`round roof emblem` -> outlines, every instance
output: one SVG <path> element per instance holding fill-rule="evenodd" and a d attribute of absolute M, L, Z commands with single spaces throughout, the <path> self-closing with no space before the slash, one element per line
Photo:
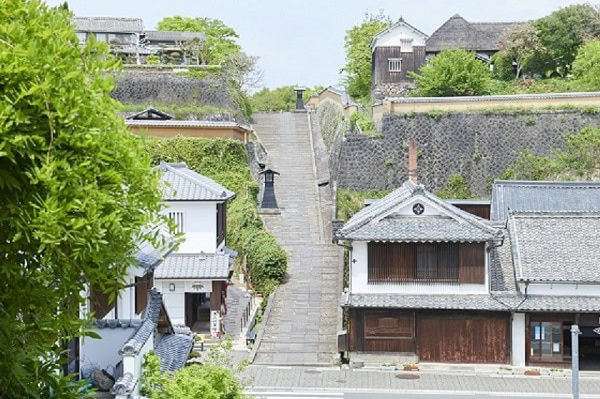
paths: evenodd
<path fill-rule="evenodd" d="M 412 208 L 413 212 L 415 215 L 419 215 L 423 214 L 424 210 L 425 210 L 424 206 L 420 203 L 415 203 Z"/>

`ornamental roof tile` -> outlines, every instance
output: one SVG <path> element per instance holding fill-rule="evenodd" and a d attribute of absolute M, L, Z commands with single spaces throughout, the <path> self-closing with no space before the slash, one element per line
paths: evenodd
<path fill-rule="evenodd" d="M 167 201 L 216 201 L 223 202 L 235 197 L 236 194 L 217 183 L 213 180 L 191 170 L 186 167 L 185 163 L 169 163 L 161 162 L 158 168 L 163 174 L 161 180 L 163 183 L 163 199 Z"/>
<path fill-rule="evenodd" d="M 425 190 L 422 185 L 418 185 L 409 180 L 399 188 L 382 199 L 356 213 L 336 234 L 339 239 L 371 241 L 420 242 L 439 242 L 443 241 L 456 242 L 478 242 L 493 241 L 502 238 L 502 232 L 494 228 L 485 220 L 464 211 L 442 200 Z M 398 213 L 399 208 L 415 201 L 418 200 L 437 209 L 441 215 L 430 216 L 426 215 L 407 215 Z"/>
<path fill-rule="evenodd" d="M 173 334 L 169 334 L 162 337 L 155 348 L 156 354 L 160 361 L 161 372 L 170 371 L 176 371 L 184 366 L 192 349 L 194 342 L 193 335 L 190 329 L 187 327 L 187 331 Z"/>

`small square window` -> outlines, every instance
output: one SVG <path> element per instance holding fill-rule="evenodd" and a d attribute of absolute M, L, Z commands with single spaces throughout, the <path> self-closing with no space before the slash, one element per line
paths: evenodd
<path fill-rule="evenodd" d="M 402 59 L 400 58 L 392 58 L 388 59 L 388 66 L 389 72 L 401 72 L 402 70 Z"/>

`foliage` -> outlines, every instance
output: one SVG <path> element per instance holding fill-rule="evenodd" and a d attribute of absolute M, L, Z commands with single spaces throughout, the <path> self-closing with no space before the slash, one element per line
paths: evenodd
<path fill-rule="evenodd" d="M 146 57 L 146 64 L 151 65 L 159 65 L 160 63 L 160 59 L 157 55 L 151 54 Z"/>
<path fill-rule="evenodd" d="M 79 397 L 69 378 L 60 374 L 60 344 L 92 332 L 86 332 L 87 320 L 80 320 L 79 313 L 86 297 L 80 294 L 91 284 L 108 293 L 113 293 L 122 287 L 127 267 L 133 263 L 137 240 L 145 227 L 154 222 L 161 203 L 157 172 L 153 172 L 141 141 L 129 133 L 116 113 L 117 103 L 110 98 L 117 64 L 106 46 L 91 40 L 81 47 L 71 24 L 71 14 L 60 8 L 49 8 L 38 0 L 6 0 L 0 8 L 0 84 L 2 91 L 0 104 L 0 289 L 0 397 L 20 398 Z"/>
<path fill-rule="evenodd" d="M 376 34 L 388 28 L 391 24 L 391 19 L 380 12 L 376 15 L 366 13 L 361 24 L 357 25 L 346 31 L 345 42 L 346 59 L 345 64 L 340 72 L 345 74 L 345 83 L 349 95 L 354 98 L 369 98 L 371 87 L 371 66 L 372 54 L 370 46 L 370 42 Z"/>
<path fill-rule="evenodd" d="M 236 198 L 230 201 L 228 206 L 227 229 L 227 244 L 239 253 L 238 260 L 247 257 L 250 277 L 255 289 L 262 292 L 271 290 L 282 280 L 287 268 L 287 255 L 272 236 L 265 229 L 258 213 L 256 199 L 260 188 L 252 178 L 247 162 L 245 146 L 241 141 L 226 139 L 214 139 L 177 137 L 172 139 L 152 140 L 147 142 L 147 148 L 155 164 L 161 161 L 174 162 L 185 162 L 189 168 L 218 182 L 236 193 Z"/>
<path fill-rule="evenodd" d="M 500 178 L 505 179 L 532 180 L 567 180 L 580 179 L 597 180 L 600 176 L 600 128 L 584 128 L 579 133 L 567 135 L 565 148 L 556 150 L 548 156 L 537 156 L 527 149 L 519 154 L 515 163 L 512 167 L 506 169 Z"/>
<path fill-rule="evenodd" d="M 187 105 L 166 103 L 140 104 L 136 103 L 122 103 L 119 109 L 120 112 L 131 113 L 140 112 L 150 107 L 153 107 L 163 112 L 165 112 L 171 115 L 176 119 L 181 120 L 186 120 L 190 119 L 197 120 L 201 120 L 213 115 L 220 114 L 229 114 L 233 112 L 231 109 L 217 107 L 209 105 L 197 105 L 191 104 Z"/>
<path fill-rule="evenodd" d="M 600 14 L 597 9 L 589 4 L 575 4 L 560 9 L 534 22 L 540 42 L 545 49 L 541 57 L 546 69 L 540 72 L 548 74 L 556 71 L 562 76 L 566 76 L 570 71 L 579 47 L 588 40 L 600 38 Z"/>
<path fill-rule="evenodd" d="M 468 182 L 465 177 L 461 174 L 457 173 L 450 176 L 446 185 L 443 189 L 436 193 L 439 198 L 448 199 L 466 199 L 473 198 L 473 195 L 470 190 Z"/>
<path fill-rule="evenodd" d="M 142 394 L 151 399 L 240 399 L 244 398 L 242 386 L 231 369 L 209 357 L 203 365 L 195 364 L 173 372 L 160 373 L 160 361 L 152 350 L 145 357 L 144 370 L 142 378 Z"/>
<path fill-rule="evenodd" d="M 352 127 L 357 126 L 363 133 L 368 134 L 375 130 L 375 126 L 371 115 L 369 111 L 364 110 L 360 110 L 350 115 L 350 123 Z"/>
<path fill-rule="evenodd" d="M 343 110 L 338 105 L 331 101 L 325 101 L 319 105 L 317 112 L 317 119 L 319 126 L 320 133 L 324 143 L 330 151 L 334 143 L 335 139 L 341 128 L 345 128 L 345 120 Z"/>
<path fill-rule="evenodd" d="M 515 61 L 517 65 L 516 73 L 512 77 L 520 78 L 522 70 L 532 71 L 540 57 L 540 54 L 546 51 L 541 42 L 536 26 L 532 23 L 527 23 L 522 25 L 518 25 L 502 33 L 500 41 L 500 48 L 503 55 Z M 512 63 L 511 65 L 511 74 L 512 72 Z"/>
<path fill-rule="evenodd" d="M 266 87 L 254 93 L 250 99 L 253 111 L 257 112 L 290 111 L 295 109 L 296 99 L 296 93 L 294 89 L 297 86 L 293 86 L 284 86 L 273 89 L 272 90 Z M 316 86 L 313 88 L 307 88 L 303 94 L 303 100 L 306 104 L 311 95 L 323 89 L 323 86 Z"/>
<path fill-rule="evenodd" d="M 499 51 L 491 57 L 490 63 L 493 67 L 492 74 L 493 78 L 502 81 L 510 81 L 515 78 L 515 74 L 513 70 L 513 57 L 510 55 L 503 51 Z"/>
<path fill-rule="evenodd" d="M 600 41 L 591 41 L 583 46 L 579 51 L 573 63 L 573 74 L 582 90 L 593 91 L 600 90 Z"/>
<path fill-rule="evenodd" d="M 420 73 L 410 73 L 416 80 L 417 88 L 416 95 L 429 97 L 444 96 L 459 96 L 480 95 L 485 94 L 487 86 L 491 79 L 487 65 L 476 59 L 473 53 L 469 51 L 460 49 L 451 49 L 447 50 L 442 50 L 439 54 L 435 56 L 420 69 Z"/>
<path fill-rule="evenodd" d="M 237 41 L 239 35 L 231 28 L 218 19 L 204 18 L 199 17 L 195 18 L 178 16 L 164 17 L 157 25 L 158 30 L 163 31 L 181 31 L 204 32 L 206 36 L 206 40 L 202 44 L 198 50 L 199 58 L 202 64 L 210 64 L 219 65 L 223 63 L 228 56 L 238 53 L 241 49 Z"/>
<path fill-rule="evenodd" d="M 390 190 L 378 190 L 356 191 L 348 189 L 340 189 L 337 190 L 336 197 L 336 217 L 337 219 L 346 221 L 365 206 L 365 199 L 380 199 L 390 193 Z"/>

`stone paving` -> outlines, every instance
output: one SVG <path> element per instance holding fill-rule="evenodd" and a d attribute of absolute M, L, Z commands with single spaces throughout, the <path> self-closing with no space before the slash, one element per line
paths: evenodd
<path fill-rule="evenodd" d="M 569 370 L 560 376 L 497 375 L 494 370 L 486 368 L 476 371 L 467 371 L 437 370 L 413 372 L 395 371 L 386 371 L 371 369 L 355 369 L 292 367 L 269 367 L 252 365 L 246 368 L 242 374 L 243 379 L 249 382 L 254 391 L 281 390 L 313 390 L 343 392 L 362 390 L 380 390 L 384 391 L 421 392 L 425 391 L 475 393 L 501 393 L 523 393 L 523 396 L 534 397 L 538 394 L 567 395 L 571 393 L 571 382 Z M 600 398 L 600 373 L 583 373 L 580 377 L 580 392 L 583 397 Z"/>
<path fill-rule="evenodd" d="M 317 173 L 314 159 L 307 114 L 279 113 L 277 114 L 256 114 L 254 127 L 268 152 L 268 166 L 282 174 L 275 179 L 275 192 L 281 214 L 262 215 L 267 227 L 271 231 L 288 254 L 288 275 L 286 281 L 277 290 L 271 312 L 254 363 L 274 365 L 332 365 L 337 355 L 336 342 L 337 329 L 341 322 L 341 310 L 339 306 L 339 297 L 341 290 L 342 250 L 331 243 L 331 230 L 327 228 L 332 210 L 330 196 L 317 186 Z"/>

